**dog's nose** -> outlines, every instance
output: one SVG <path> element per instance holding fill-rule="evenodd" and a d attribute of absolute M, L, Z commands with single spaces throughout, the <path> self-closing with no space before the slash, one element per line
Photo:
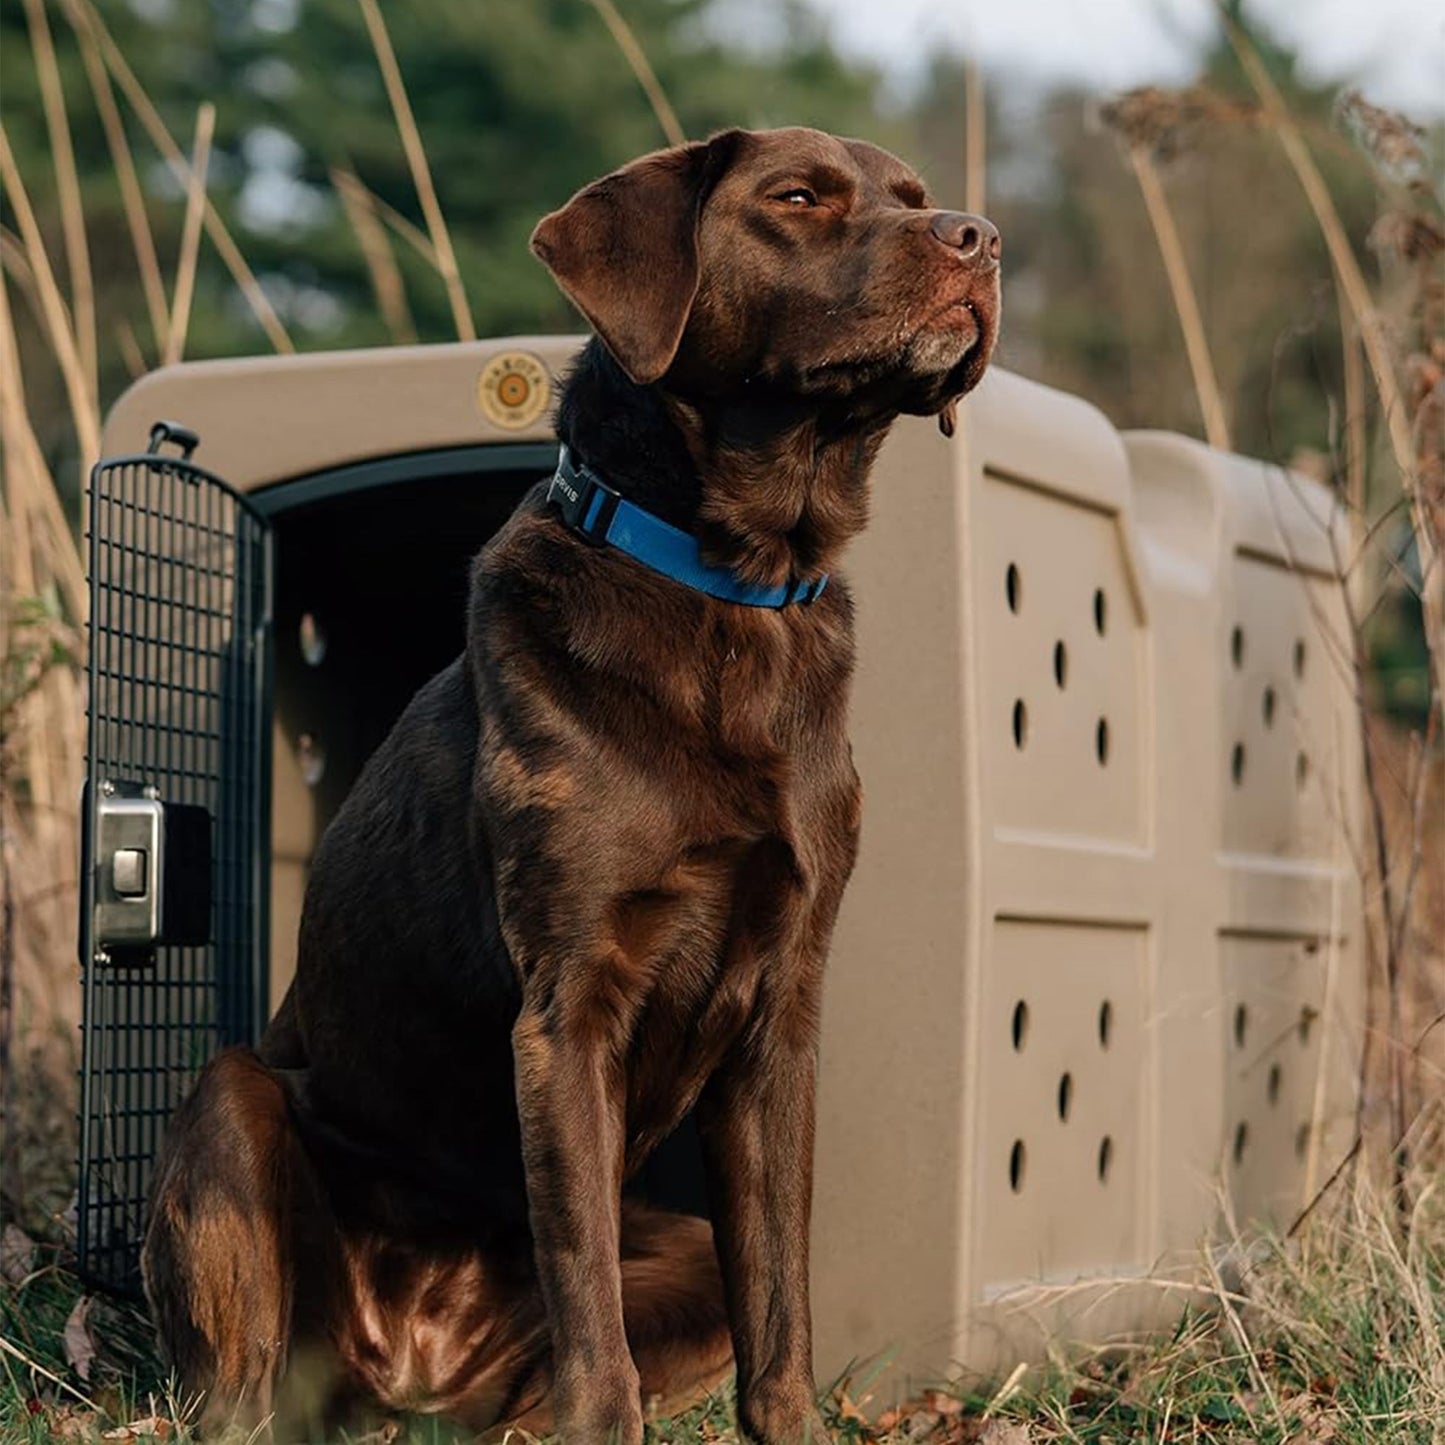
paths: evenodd
<path fill-rule="evenodd" d="M 1001 253 L 1001 239 L 995 226 L 985 218 L 965 213 L 942 211 L 935 213 L 930 225 L 931 232 L 943 244 L 958 251 L 963 261 L 997 261 Z"/>

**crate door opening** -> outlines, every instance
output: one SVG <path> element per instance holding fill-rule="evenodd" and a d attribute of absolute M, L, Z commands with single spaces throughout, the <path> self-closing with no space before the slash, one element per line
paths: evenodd
<path fill-rule="evenodd" d="M 274 1012 L 295 973 L 297 931 L 310 861 L 323 831 L 341 805 L 367 759 L 386 736 L 417 690 L 463 652 L 470 563 L 542 472 L 536 467 L 512 471 L 470 472 L 339 493 L 276 514 L 275 704 L 270 1002 Z"/>

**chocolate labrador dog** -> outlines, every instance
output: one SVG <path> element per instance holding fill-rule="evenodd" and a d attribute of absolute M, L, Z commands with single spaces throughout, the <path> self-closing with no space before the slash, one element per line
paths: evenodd
<path fill-rule="evenodd" d="M 641 1441 L 646 1411 L 685 1405 L 736 1368 L 740 1424 L 768 1445 L 822 1437 L 811 1370 L 808 1245 L 820 988 L 829 939 L 859 837 L 860 793 L 846 732 L 853 602 L 834 565 L 867 516 L 869 466 L 898 414 L 935 414 L 949 431 L 955 403 L 984 373 L 999 323 L 999 239 L 987 220 L 934 208 L 914 171 L 875 146 L 803 129 L 735 132 L 649 155 L 587 187 L 536 227 L 532 248 L 596 330 L 565 387 L 558 422 L 564 456 L 475 560 L 465 655 L 421 690 L 369 764 L 318 848 L 304 908 L 297 981 L 260 1046 L 215 1058 L 174 1120 L 155 1184 L 144 1262 L 150 1301 L 185 1388 L 207 1393 L 209 1418 L 362 1408 L 445 1412 L 478 1429 L 509 1421 L 584 1444 Z M 650 1152 L 693 1110 L 702 1138 L 712 1224 L 624 1200 L 624 1188 Z"/>

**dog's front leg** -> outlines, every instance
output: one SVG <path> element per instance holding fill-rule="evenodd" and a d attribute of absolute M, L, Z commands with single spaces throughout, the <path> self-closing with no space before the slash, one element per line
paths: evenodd
<path fill-rule="evenodd" d="M 625 1336 L 620 1272 L 620 1211 L 625 1092 L 622 1064 L 606 1030 L 571 1026 L 562 1010 L 525 1003 L 513 1033 L 517 1092 L 535 1257 L 553 1341 L 555 1417 L 560 1435 L 571 1445 L 640 1445 L 643 1435 L 639 1379 Z"/>
<path fill-rule="evenodd" d="M 801 1038 L 780 1030 L 760 1029 L 755 1037 L 743 1041 L 715 1073 L 700 1102 L 700 1118 L 717 1247 L 727 1295 L 737 1369 L 739 1421 L 748 1436 L 764 1445 L 819 1445 L 828 1438 L 816 1408 L 812 1372 L 808 1272 L 815 1100 L 816 1058 L 811 1029 L 800 1029 Z"/>

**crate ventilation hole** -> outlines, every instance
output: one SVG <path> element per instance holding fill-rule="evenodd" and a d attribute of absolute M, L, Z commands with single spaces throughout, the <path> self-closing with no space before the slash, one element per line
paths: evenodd
<path fill-rule="evenodd" d="M 1017 564 L 1009 563 L 1005 575 L 1005 597 L 1010 612 L 1016 616 L 1021 612 L 1023 597 L 1022 577 Z M 1019 697 L 1014 701 L 1011 717 L 1011 731 L 1016 749 L 1022 751 L 1027 743 L 1029 724 L 1027 702 Z M 1067 647 L 1063 639 L 1055 641 L 1052 656 L 1052 669 L 1057 688 L 1061 691 L 1066 689 L 1069 665 Z M 1100 766 L 1108 764 L 1110 749 L 1110 731 L 1107 717 L 1101 716 L 1096 722 L 1094 740 L 1095 757 Z M 1108 602 L 1104 589 L 1098 587 L 1093 594 L 1093 615 L 1095 630 L 1101 638 L 1105 636 L 1107 628 Z"/>
<path fill-rule="evenodd" d="M 1012 1192 L 1021 1193 L 1025 1182 L 1027 1166 L 1027 1147 L 1023 1139 L 1015 1139 L 1010 1148 L 1008 1164 L 1009 1181 Z M 1017 1000 L 1011 1015 L 1010 1034 L 1014 1051 L 1022 1053 L 1027 1041 L 1030 1015 L 1027 1001 Z M 1066 1070 L 1059 1078 L 1056 1094 L 1057 1119 L 1062 1123 L 1068 1123 L 1071 1115 L 1075 1089 L 1072 1073 Z M 1111 1135 L 1103 1135 L 1098 1149 L 1096 1171 L 1100 1183 L 1107 1183 L 1112 1166 L 1115 1149 Z M 1100 1048 L 1107 1051 L 1111 1039 L 1113 1018 L 1112 1003 L 1106 999 L 1101 1003 L 1098 1018 L 1098 1036 Z"/>

